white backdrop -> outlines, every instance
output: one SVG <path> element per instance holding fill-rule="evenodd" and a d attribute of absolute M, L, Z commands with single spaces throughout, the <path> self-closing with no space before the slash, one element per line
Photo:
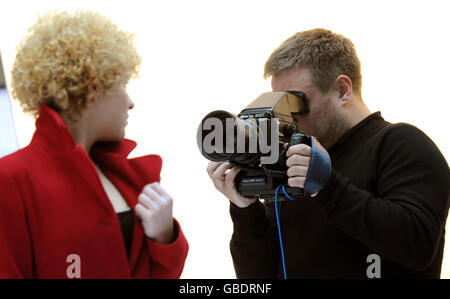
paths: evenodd
<path fill-rule="evenodd" d="M 355 44 L 362 64 L 363 80 L 363 98 L 372 112 L 380 110 L 387 121 L 412 123 L 429 135 L 448 159 L 450 152 L 448 109 L 449 103 L 448 85 L 450 64 L 449 19 L 446 1 L 284 1 L 195 1 L 92 1 L 77 0 L 76 7 L 97 10 L 113 19 L 121 28 L 136 34 L 138 49 L 143 58 L 140 78 L 129 83 L 128 91 L 135 103 L 135 109 L 130 114 L 127 137 L 139 142 L 133 156 L 154 153 L 164 156 L 162 185 L 175 199 L 174 215 L 180 222 L 190 244 L 190 251 L 182 278 L 235 278 L 229 250 L 229 242 L 232 231 L 227 200 L 216 191 L 210 182 L 205 170 L 207 162 L 198 151 L 195 138 L 197 125 L 205 114 L 213 110 L 222 109 L 236 113 L 263 92 L 270 91 L 270 82 L 262 79 L 264 63 L 272 51 L 284 40 L 296 32 L 317 27 L 324 27 L 349 37 Z M 7 78 L 14 58 L 16 46 L 38 14 L 53 8 L 70 9 L 72 1 L 16 1 L 3 5 L 0 17 L 1 32 L 0 43 Z M 16 102 L 13 107 L 20 147 L 28 144 L 34 129 L 34 120 L 23 115 Z M 449 259 L 444 261 L 442 277 L 450 278 Z"/>
<path fill-rule="evenodd" d="M 18 149 L 18 145 L 16 136 L 15 127 L 12 115 L 10 98 L 6 89 L 0 88 L 0 157 L 4 156 L 17 150 Z M 1 67 L 1 60 L 0 62 L 0 69 Z"/>

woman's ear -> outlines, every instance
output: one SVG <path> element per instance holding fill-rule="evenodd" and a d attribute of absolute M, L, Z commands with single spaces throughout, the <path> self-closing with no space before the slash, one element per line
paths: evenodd
<path fill-rule="evenodd" d="M 345 105 L 351 100 L 352 96 L 352 84 L 351 80 L 348 76 L 344 75 L 341 75 L 337 77 L 336 82 L 338 89 L 339 95 L 339 99 L 340 103 L 344 106 Z"/>

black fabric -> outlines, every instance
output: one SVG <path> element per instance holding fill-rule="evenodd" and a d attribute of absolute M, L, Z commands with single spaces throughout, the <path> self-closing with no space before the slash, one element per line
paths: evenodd
<path fill-rule="evenodd" d="M 128 257 L 130 254 L 134 225 L 134 217 L 133 213 L 130 209 L 129 211 L 124 211 L 116 214 L 118 215 L 121 228 L 125 247 Z"/>
<path fill-rule="evenodd" d="M 433 142 L 420 130 L 408 124 L 389 124 L 378 112 L 369 116 L 343 135 L 329 152 L 333 168 L 327 183 L 315 198 L 305 197 L 279 203 L 279 210 L 287 272 L 287 278 L 367 278 L 368 257 L 371 253 L 381 256 L 381 278 L 439 278 L 443 254 L 446 221 L 449 205 L 449 190 L 450 176 L 447 162 Z M 240 208 L 231 203 L 230 211 L 234 226 L 230 247 L 236 272 L 238 278 L 283 278 L 283 272 L 273 204 L 256 203 L 246 208 Z"/>

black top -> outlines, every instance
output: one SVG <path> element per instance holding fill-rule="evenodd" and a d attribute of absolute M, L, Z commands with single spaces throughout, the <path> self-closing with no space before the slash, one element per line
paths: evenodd
<path fill-rule="evenodd" d="M 132 210 L 128 210 L 130 211 L 126 211 L 118 213 L 116 214 L 118 215 L 121 228 L 125 247 L 128 257 L 130 254 L 134 225 L 134 216 Z"/>
<path fill-rule="evenodd" d="M 446 218 L 448 213 L 450 176 L 447 162 L 433 142 L 420 130 L 408 124 L 389 124 L 378 112 L 369 116 L 346 133 L 329 152 L 333 169 L 327 184 L 314 199 L 308 197 L 279 203 L 284 251 L 288 278 L 367 278 L 368 263 L 367 259 L 370 254 L 378 254 L 381 260 L 381 278 L 403 277 L 428 278 L 439 278 L 443 254 Z M 282 278 L 283 274 L 277 229 L 274 214 L 273 204 L 263 204 L 259 202 L 242 209 L 231 203 L 230 212 L 235 227 L 230 246 L 236 272 L 238 278 Z"/>

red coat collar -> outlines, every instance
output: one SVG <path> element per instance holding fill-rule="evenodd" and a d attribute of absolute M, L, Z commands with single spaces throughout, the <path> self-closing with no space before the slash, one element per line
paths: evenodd
<path fill-rule="evenodd" d="M 77 146 L 72 134 L 60 115 L 56 111 L 45 105 L 40 106 L 39 118 L 36 121 L 36 130 L 31 143 L 45 148 L 49 151 L 62 153 L 67 152 L 72 152 Z M 129 154 L 137 145 L 135 141 L 127 139 L 123 139 L 121 142 L 99 142 L 93 145 L 91 152 L 94 155 L 103 154 L 119 156 L 123 158 L 127 158 Z"/>

